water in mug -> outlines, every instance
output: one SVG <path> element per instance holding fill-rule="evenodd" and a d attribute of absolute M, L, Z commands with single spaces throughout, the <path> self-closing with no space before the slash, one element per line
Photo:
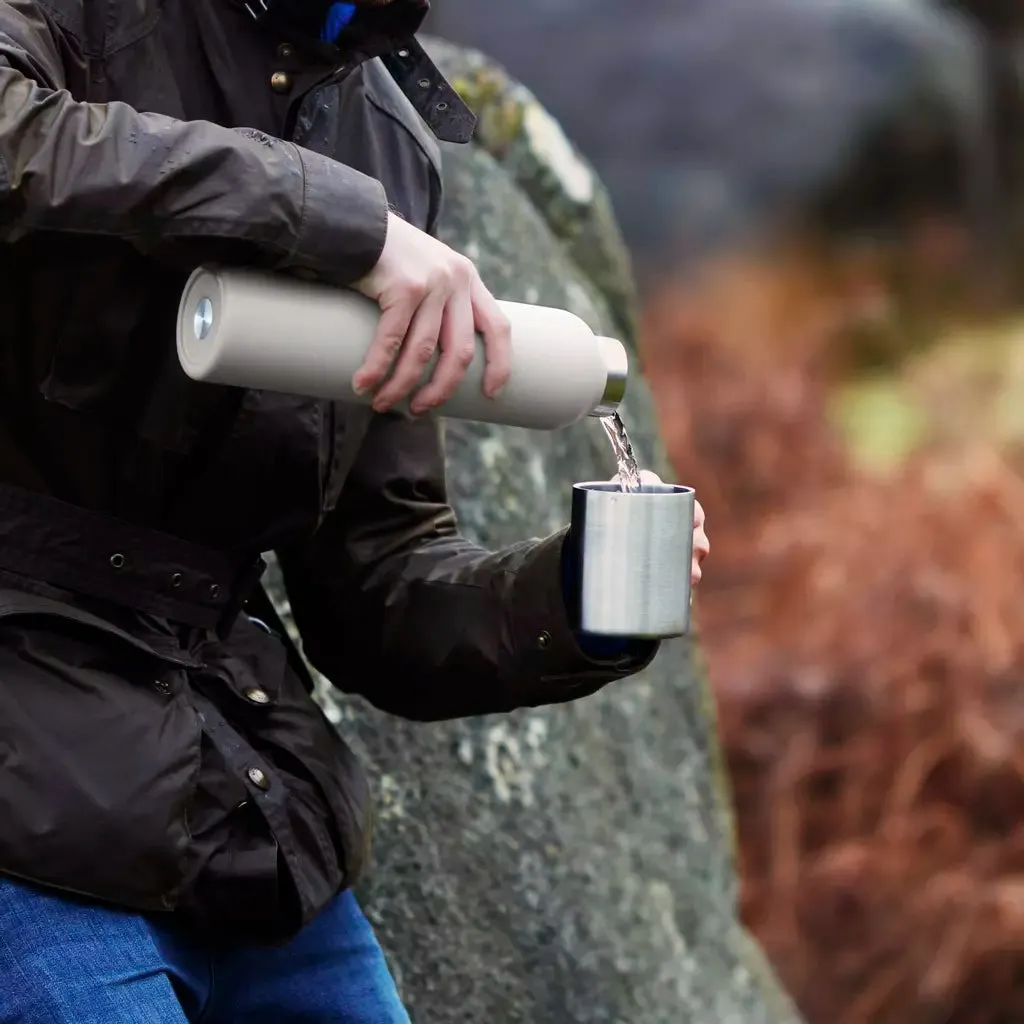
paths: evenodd
<path fill-rule="evenodd" d="M 637 492 L 641 490 L 641 480 L 637 461 L 625 427 L 618 411 L 608 416 L 601 417 L 601 423 L 611 443 L 616 459 L 618 476 L 622 490 L 628 492 Z"/>

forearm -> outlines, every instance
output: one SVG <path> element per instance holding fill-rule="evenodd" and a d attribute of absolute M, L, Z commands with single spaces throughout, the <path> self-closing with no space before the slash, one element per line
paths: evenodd
<path fill-rule="evenodd" d="M 596 660 L 583 653 L 567 622 L 560 580 L 562 534 L 544 540 L 528 542 L 492 554 L 453 535 L 421 542 L 414 551 L 389 558 L 361 581 L 356 593 L 308 605 L 303 595 L 313 597 L 309 590 L 288 585 L 310 661 L 341 688 L 361 693 L 382 709 L 417 720 L 440 720 L 573 700 L 638 670 L 655 653 L 653 644 L 640 655 L 626 650 L 611 660 Z"/>
<path fill-rule="evenodd" d="M 381 184 L 355 171 L 289 143 L 204 122 L 184 122 L 157 114 L 143 114 L 122 103 L 92 104 L 76 101 L 66 88 L 60 50 L 50 25 L 31 0 L 0 2 L 0 239 L 10 241 L 39 230 L 114 235 L 145 245 L 167 240 L 210 238 L 248 243 L 266 255 L 269 265 L 305 268 L 337 281 L 355 280 L 373 267 L 383 246 L 387 224 L 387 204 Z"/>
<path fill-rule="evenodd" d="M 443 462 L 435 423 L 378 416 L 337 508 L 309 544 L 280 554 L 287 588 L 309 660 L 340 688 L 359 692 L 383 709 L 415 719 L 444 719 L 564 701 L 591 693 L 605 684 L 638 671 L 656 652 L 653 643 L 599 660 L 584 653 L 571 630 L 562 593 L 562 533 L 541 541 L 529 541 L 492 553 L 460 537 L 444 490 Z"/>

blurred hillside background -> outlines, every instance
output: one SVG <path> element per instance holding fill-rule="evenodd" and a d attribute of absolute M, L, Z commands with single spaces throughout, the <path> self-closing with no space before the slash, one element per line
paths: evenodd
<path fill-rule="evenodd" d="M 434 33 L 487 50 L 527 83 L 594 163 L 611 188 L 643 285 L 640 343 L 666 443 L 680 479 L 695 485 L 708 510 L 714 548 L 699 603 L 699 628 L 718 702 L 738 815 L 744 915 L 812 1024 L 1018 1024 L 1024 1020 L 1024 226 L 1024 4 L 1003 0 L 942 4 L 911 0 L 435 0 Z"/>

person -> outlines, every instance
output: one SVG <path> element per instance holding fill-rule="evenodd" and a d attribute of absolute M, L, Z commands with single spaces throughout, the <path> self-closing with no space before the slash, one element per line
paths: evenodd
<path fill-rule="evenodd" d="M 509 375 L 509 327 L 472 264 L 434 238 L 441 201 L 435 135 L 452 143 L 468 139 L 473 117 L 415 39 L 427 0 L 331 4 L 317 0 L 0 0 L 0 296 L 6 314 L 0 327 L 0 808 L 0 1024 L 332 1021 L 383 1024 L 409 1020 L 371 928 L 352 896 L 372 831 L 367 783 L 353 756 L 311 697 L 309 679 L 261 594 L 262 552 L 276 552 L 307 658 L 335 685 L 395 714 L 426 722 L 577 699 L 643 668 L 656 648 L 640 640 L 612 650 L 569 629 L 563 601 L 563 533 L 491 553 L 462 540 L 447 499 L 437 411 L 460 382 L 479 330 L 486 352 L 485 393 L 496 395 Z M 379 333 L 353 384 L 373 394 L 372 408 L 192 383 L 179 369 L 174 341 L 177 302 L 190 269 L 209 261 L 279 270 L 361 290 L 382 308 Z M 291 143 L 314 111 L 330 111 L 326 133 Z M 695 523 L 693 579 L 708 551 L 702 510 Z M 433 356 L 439 355 L 428 384 L 416 387 Z"/>

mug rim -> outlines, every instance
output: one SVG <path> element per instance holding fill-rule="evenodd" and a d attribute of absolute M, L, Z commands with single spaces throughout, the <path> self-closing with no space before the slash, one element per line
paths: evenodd
<path fill-rule="evenodd" d="M 695 494 L 695 488 L 686 485 L 664 482 L 657 484 L 646 483 L 641 485 L 641 490 L 634 492 L 625 492 L 618 482 L 606 480 L 601 481 L 581 481 L 573 484 L 573 490 L 585 493 L 627 494 L 631 497 L 683 497 Z"/>

